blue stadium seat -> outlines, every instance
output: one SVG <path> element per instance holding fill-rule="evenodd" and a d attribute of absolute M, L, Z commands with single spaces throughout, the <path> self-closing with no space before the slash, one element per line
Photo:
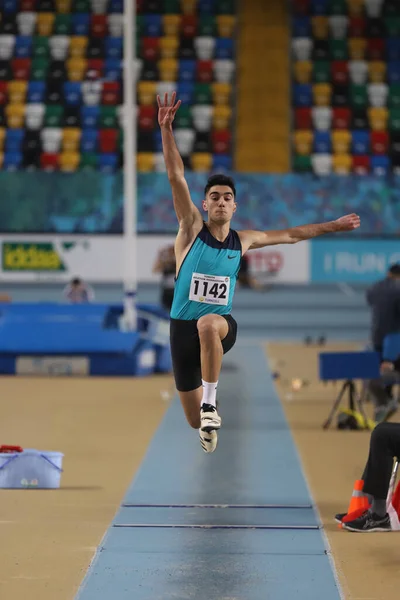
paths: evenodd
<path fill-rule="evenodd" d="M 215 59 L 233 59 L 234 51 L 234 40 L 230 38 L 216 38 L 215 55 Z"/>
<path fill-rule="evenodd" d="M 312 14 L 317 15 L 325 15 L 329 12 L 328 11 L 329 0 L 311 0 L 311 10 Z"/>
<path fill-rule="evenodd" d="M 122 77 L 122 61 L 117 58 L 106 58 L 104 65 L 104 79 L 111 81 L 119 81 Z"/>
<path fill-rule="evenodd" d="M 31 81 L 28 83 L 27 96 L 27 103 L 43 103 L 45 95 L 46 89 L 46 82 L 42 81 Z"/>
<path fill-rule="evenodd" d="M 180 60 L 178 70 L 178 81 L 194 81 L 196 77 L 196 70 L 197 60 Z"/>
<path fill-rule="evenodd" d="M 400 39 L 396 37 L 397 38 L 387 38 L 386 41 L 386 56 L 388 61 L 399 61 L 400 59 Z"/>
<path fill-rule="evenodd" d="M 193 104 L 194 88 L 194 83 L 190 81 L 182 81 L 178 83 L 177 90 L 177 94 L 178 98 L 182 101 L 182 104 L 189 104 L 189 105 Z"/>
<path fill-rule="evenodd" d="M 99 134 L 98 130 L 93 128 L 94 129 L 83 129 L 82 132 L 80 147 L 81 145 L 81 152 L 96 152 L 97 148 L 97 143 Z"/>
<path fill-rule="evenodd" d="M 8 129 L 6 133 L 5 148 L 6 152 L 15 153 L 19 153 L 21 150 L 22 143 L 24 136 L 24 129 Z"/>
<path fill-rule="evenodd" d="M 98 170 L 108 173 L 113 172 L 117 169 L 118 165 L 118 154 L 105 153 L 98 156 L 99 161 L 98 164 Z"/>
<path fill-rule="evenodd" d="M 17 58 L 29 58 L 32 53 L 32 36 L 16 36 L 14 51 L 14 56 Z"/>
<path fill-rule="evenodd" d="M 351 150 L 353 155 L 364 155 L 369 154 L 370 140 L 370 132 L 367 130 L 353 130 L 351 133 L 352 137 Z"/>
<path fill-rule="evenodd" d="M 161 130 L 158 128 L 157 127 L 154 131 L 154 150 L 157 154 L 158 153 L 163 151 L 162 141 Z"/>
<path fill-rule="evenodd" d="M 228 155 L 215 154 L 214 153 L 213 158 L 212 169 L 218 171 L 231 172 L 233 167 L 233 161 L 232 156 Z"/>
<path fill-rule="evenodd" d="M 400 83 L 400 62 L 396 61 L 392 61 L 387 63 L 387 75 L 388 83 L 391 84 L 396 83 Z"/>
<path fill-rule="evenodd" d="M 15 170 L 19 168 L 20 168 L 21 164 L 22 164 L 23 156 L 21 152 L 5 152 L 4 156 L 3 169 L 6 170 Z"/>
<path fill-rule="evenodd" d="M 72 34 L 80 36 L 87 36 L 89 33 L 90 25 L 90 21 L 91 15 L 87 13 L 76 13 L 72 15 L 71 27 L 72 25 Z"/>
<path fill-rule="evenodd" d="M 312 84 L 295 84 L 293 87 L 293 99 L 295 107 L 307 107 L 312 106 L 313 102 L 312 93 Z"/>
<path fill-rule="evenodd" d="M 328 131 L 321 131 L 315 130 L 314 135 L 314 149 L 315 153 L 322 154 L 331 153 L 331 133 Z"/>
<path fill-rule="evenodd" d="M 154 14 L 148 14 L 144 15 L 143 24 L 143 32 L 145 37 L 159 37 L 163 34 L 162 21 L 162 16 Z"/>
<path fill-rule="evenodd" d="M 201 14 L 214 14 L 214 4 L 215 0 L 198 0 L 197 9 L 200 15 Z"/>
<path fill-rule="evenodd" d="M 390 173 L 391 167 L 390 158 L 386 155 L 378 155 L 376 156 L 371 156 L 371 172 L 376 175 L 386 175 Z"/>
<path fill-rule="evenodd" d="M 124 0 L 110 0 L 108 11 L 110 13 L 123 13 L 124 11 Z"/>
<path fill-rule="evenodd" d="M 71 105 L 75 106 L 80 104 L 81 102 L 82 85 L 81 82 L 74 82 L 68 81 L 63 83 L 63 87 L 64 99 L 65 103 Z"/>
<path fill-rule="evenodd" d="M 4 0 L 1 4 L 1 11 L 7 13 L 15 13 L 18 11 L 19 7 L 19 0 Z"/>
<path fill-rule="evenodd" d="M 81 123 L 83 128 L 96 128 L 98 123 L 100 112 L 100 106 L 81 106 Z"/>
<path fill-rule="evenodd" d="M 123 38 L 109 37 L 105 39 L 105 59 L 121 59 L 123 54 Z"/>
<path fill-rule="evenodd" d="M 309 17 L 294 17 L 293 22 L 293 37 L 311 37 L 311 21 Z"/>

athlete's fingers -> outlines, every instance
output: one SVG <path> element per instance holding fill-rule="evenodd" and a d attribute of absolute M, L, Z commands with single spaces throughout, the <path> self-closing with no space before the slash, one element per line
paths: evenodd
<path fill-rule="evenodd" d="M 175 115 L 176 111 L 177 111 L 181 104 L 181 100 L 178 100 L 178 101 L 174 107 L 173 108 L 173 115 Z"/>
<path fill-rule="evenodd" d="M 170 106 L 173 107 L 175 103 L 176 93 L 176 91 L 173 91 L 172 94 L 171 98 L 171 102 Z"/>
<path fill-rule="evenodd" d="M 157 95 L 157 103 L 159 108 L 161 108 L 162 104 L 161 106 L 161 100 L 159 95 Z"/>
<path fill-rule="evenodd" d="M 164 97 L 164 107 L 167 107 L 168 105 L 168 94 L 169 93 L 165 92 Z"/>

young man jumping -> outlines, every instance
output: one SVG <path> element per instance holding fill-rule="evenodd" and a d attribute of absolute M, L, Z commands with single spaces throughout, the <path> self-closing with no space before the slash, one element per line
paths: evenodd
<path fill-rule="evenodd" d="M 209 178 L 205 188 L 205 195 L 202 205 L 209 218 L 205 222 L 197 207 L 193 204 L 184 174 L 184 166 L 174 139 L 172 124 L 180 104 L 174 91 L 170 100 L 166 93 L 163 101 L 158 97 L 158 121 L 161 129 L 164 157 L 179 228 L 175 243 L 176 267 L 176 280 L 174 298 L 171 311 L 170 342 L 175 382 L 189 426 L 198 429 L 203 450 L 208 453 L 215 450 L 217 443 L 217 433 L 221 425 L 221 418 L 217 410 L 216 395 L 223 355 L 231 349 L 236 341 L 237 325 L 231 314 L 233 296 L 242 256 L 248 250 L 276 244 L 291 244 L 327 233 L 355 230 L 360 224 L 360 218 L 354 213 L 326 223 L 306 225 L 283 230 L 269 231 L 235 231 L 230 228 L 231 219 L 236 210 L 236 190 L 232 179 L 224 175 L 215 175 Z"/>

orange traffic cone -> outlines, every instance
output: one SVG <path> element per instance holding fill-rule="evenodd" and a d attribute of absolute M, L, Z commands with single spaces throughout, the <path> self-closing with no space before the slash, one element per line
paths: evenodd
<path fill-rule="evenodd" d="M 359 517 L 363 512 L 369 508 L 369 504 L 367 496 L 363 492 L 364 480 L 356 480 L 346 516 L 343 518 L 342 522 L 350 521 L 355 519 Z M 338 528 L 342 528 L 341 522 Z"/>

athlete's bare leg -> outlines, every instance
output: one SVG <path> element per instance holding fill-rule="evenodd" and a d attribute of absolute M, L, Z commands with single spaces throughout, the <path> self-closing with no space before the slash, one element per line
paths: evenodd
<path fill-rule="evenodd" d="M 191 427 L 196 429 L 200 429 L 200 409 L 202 398 L 203 391 L 201 386 L 196 389 L 189 391 L 182 392 L 178 392 L 185 415 L 188 422 Z"/>
<path fill-rule="evenodd" d="M 222 364 L 223 350 L 221 341 L 225 338 L 229 330 L 228 322 L 222 316 L 214 314 L 209 314 L 200 318 L 197 323 L 197 327 L 200 339 L 201 355 L 201 362 L 202 380 L 209 382 L 218 382 Z"/>

